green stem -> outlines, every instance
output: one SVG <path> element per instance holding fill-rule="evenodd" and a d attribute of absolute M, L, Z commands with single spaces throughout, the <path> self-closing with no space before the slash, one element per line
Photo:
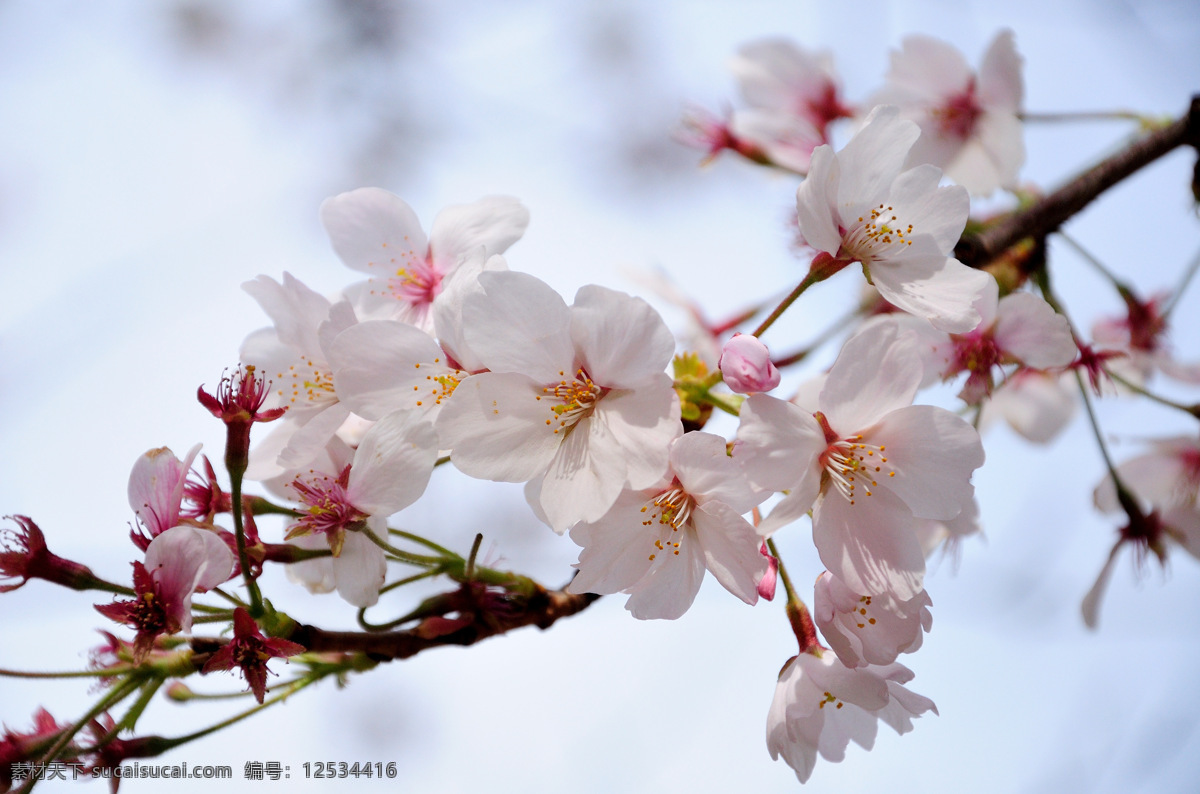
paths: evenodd
<path fill-rule="evenodd" d="M 230 487 L 231 511 L 234 522 L 237 551 L 240 566 L 249 597 L 248 611 L 253 618 L 260 618 L 265 613 L 261 593 L 253 576 L 247 549 L 242 508 L 242 472 L 235 469 L 230 471 Z"/>
<path fill-rule="evenodd" d="M 1185 412 L 1195 418 L 1200 418 L 1200 404 L 1195 404 L 1190 406 L 1182 404 L 1156 394 L 1114 372 L 1107 367 L 1103 370 L 1108 376 L 1121 385 L 1138 394 L 1162 405 Z"/>
<path fill-rule="evenodd" d="M 63 731 L 51 746 L 38 760 L 38 764 L 47 764 L 55 760 L 77 734 L 94 719 L 112 706 L 119 702 L 141 686 L 142 680 L 137 676 L 132 676 L 118 684 L 95 703 L 84 716 Z M 18 790 L 18 794 L 26 794 L 36 785 L 38 778 L 32 777 Z"/>
<path fill-rule="evenodd" d="M 784 587 L 785 594 L 789 602 L 799 600 L 795 593 L 794 588 L 781 557 L 778 552 L 774 542 L 772 538 L 768 538 L 766 542 L 769 552 L 777 559 L 779 577 Z"/>
<path fill-rule="evenodd" d="M 1155 121 L 1150 117 L 1133 111 L 1123 110 L 1115 111 L 1078 111 L 1054 113 L 1047 113 L 1025 112 L 1018 115 L 1022 121 L 1045 122 L 1116 120 L 1130 120 L 1135 121 L 1145 126 L 1151 126 Z"/>
<path fill-rule="evenodd" d="M 1189 264 L 1180 282 L 1171 295 L 1167 304 L 1162 311 L 1162 316 L 1164 320 L 1169 316 L 1174 309 L 1183 293 L 1189 285 L 1191 280 L 1200 268 L 1200 252 L 1197 252 Z"/>
<path fill-rule="evenodd" d="M 324 675 L 314 675 L 305 677 L 296 681 L 285 691 L 266 700 L 261 704 L 257 704 L 253 707 L 234 716 L 194 733 L 166 740 L 164 744 L 164 751 L 175 748 L 192 741 L 199 739 L 237 723 L 287 698 L 306 687 L 318 681 Z"/>
<path fill-rule="evenodd" d="M 58 672 L 32 672 L 4 669 L 0 668 L 0 677 L 6 677 L 36 679 L 74 678 L 99 677 L 112 677 L 125 674 L 140 669 L 135 665 L 109 668 L 94 670 Z"/>
<path fill-rule="evenodd" d="M 120 731 L 126 729 L 132 731 L 141 715 L 164 682 L 163 678 L 156 678 L 145 683 L 139 696 L 126 712 L 124 716 L 118 721 L 114 725 L 96 745 L 105 744 L 115 738 Z"/>
<path fill-rule="evenodd" d="M 444 562 L 444 558 L 413 554 L 394 547 L 379 537 L 364 523 L 360 531 L 376 545 L 393 556 L 398 560 L 409 564 L 427 567 L 440 565 Z"/>
<path fill-rule="evenodd" d="M 413 533 L 398 529 L 388 528 L 389 534 L 398 536 L 419 544 L 439 553 L 442 557 L 457 557 L 458 555 L 454 552 L 441 546 L 436 543 Z"/>
<path fill-rule="evenodd" d="M 783 300 L 763 321 L 751 335 L 760 337 L 810 286 L 821 279 L 814 276 L 814 272 L 810 272 Z"/>

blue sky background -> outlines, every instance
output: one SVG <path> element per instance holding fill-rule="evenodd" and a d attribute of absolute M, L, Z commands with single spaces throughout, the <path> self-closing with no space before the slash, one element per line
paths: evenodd
<path fill-rule="evenodd" d="M 128 578 L 126 477 L 138 454 L 164 444 L 181 454 L 198 440 L 218 459 L 224 430 L 194 403 L 194 390 L 234 364 L 242 338 L 267 320 L 239 284 L 285 271 L 330 294 L 356 278 L 332 254 L 315 214 L 324 196 L 370 183 L 400 194 L 428 225 L 440 207 L 496 192 L 519 196 L 533 213 L 529 230 L 507 259 L 569 296 L 586 282 L 639 291 L 627 271 L 662 266 L 717 317 L 793 285 L 804 268 L 788 250 L 785 223 L 797 183 L 730 159 L 699 170 L 698 154 L 671 143 L 668 134 L 686 103 L 718 108 L 736 98 L 726 63 L 740 43 L 768 34 L 831 50 L 852 101 L 875 90 L 902 35 L 919 31 L 955 42 L 975 64 L 997 29 L 1012 27 L 1025 62 L 1027 109 L 1038 112 L 1119 109 L 1178 115 L 1200 85 L 1200 20 L 1187 2 L 939 3 L 694 2 L 448 3 L 20 2 L 0 2 L 0 429 L 0 512 L 30 514 L 47 533 L 51 547 L 116 580 Z M 810 791 L 1189 791 L 1200 781 L 1200 690 L 1194 676 L 1200 652 L 1200 564 L 1176 553 L 1166 574 L 1119 565 L 1094 634 L 1083 629 L 1077 607 L 1113 543 L 1113 525 L 1089 504 L 1103 468 L 1081 415 L 1052 447 L 1032 447 L 1001 427 L 984 437 L 989 461 L 976 476 L 986 535 L 929 576 L 935 626 L 919 653 L 903 659 L 940 710 L 902 738 L 883 728 L 873 752 L 852 747 L 844 764 L 818 763 Z M 288 763 L 298 791 L 330 790 L 331 783 L 299 780 L 304 761 L 396 761 L 408 791 L 533 791 L 789 790 L 793 772 L 767 755 L 763 732 L 776 673 L 794 649 L 779 602 L 748 608 L 709 581 L 689 614 L 674 623 L 633 621 L 613 597 L 546 633 L 526 630 L 466 650 L 442 649 L 353 680 L 340 692 L 330 684 L 166 760 L 233 765 L 237 781 L 221 790 L 264 789 L 286 784 L 239 781 L 246 760 Z M 1193 155 L 1177 151 L 1101 200 L 1069 225 L 1073 235 L 1147 293 L 1171 285 L 1200 247 L 1199 226 L 1187 196 Z M 577 549 L 533 520 L 516 486 L 476 482 L 447 469 L 397 522 L 465 550 L 477 530 L 492 561 L 555 584 L 566 580 Z M 105 623 L 86 597 L 35 584 L 0 598 L 0 666 L 29 669 L 80 666 Z M 1049 188 L 1121 142 L 1127 123 L 1030 126 L 1024 179 Z M 1108 401 L 1100 409 L 1118 459 L 1137 453 L 1140 439 L 1195 431 L 1195 423 L 1144 403 Z M 86 684 L 0 681 L 1 721 L 23 729 L 39 704 L 66 720 L 86 710 Z M 768 341 L 784 349 L 824 330 L 859 286 L 849 272 L 803 300 Z M 1118 301 L 1072 252 L 1052 243 L 1052 271 L 1081 327 Z M 314 598 L 271 573 L 267 593 L 300 620 L 349 626 L 354 612 L 335 597 Z M 140 729 L 174 736 L 219 719 L 224 709 L 156 703 Z M 779 537 L 794 578 L 808 583 L 821 571 L 803 523 Z M 1200 359 L 1200 320 L 1184 306 L 1173 339 L 1186 360 Z M 1195 394 L 1160 381 L 1164 391 L 1195 401 Z M 146 782 L 126 781 L 123 792 L 149 791 Z"/>

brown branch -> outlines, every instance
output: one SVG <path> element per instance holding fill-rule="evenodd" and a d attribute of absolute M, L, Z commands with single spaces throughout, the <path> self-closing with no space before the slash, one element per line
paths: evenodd
<path fill-rule="evenodd" d="M 550 591 L 540 587 L 526 600 L 511 609 L 481 611 L 467 617 L 464 625 L 446 633 L 431 633 L 425 622 L 412 629 L 386 632 L 344 632 L 326 631 L 310 625 L 298 624 L 288 638 L 313 652 L 339 651 L 348 652 L 361 652 L 380 662 L 409 658 L 426 649 L 447 645 L 468 646 L 493 636 L 526 626 L 533 625 L 545 630 L 558 620 L 581 612 L 601 596 L 593 594 L 572 594 L 561 591 Z"/>
<path fill-rule="evenodd" d="M 1200 95 L 1193 96 L 1189 111 L 1178 120 L 1138 139 L 1024 210 L 1013 214 L 979 234 L 964 236 L 955 248 L 955 257 L 968 266 L 979 267 L 994 260 L 1019 241 L 1028 238 L 1041 241 L 1106 190 L 1177 147 L 1186 144 L 1200 149 Z"/>

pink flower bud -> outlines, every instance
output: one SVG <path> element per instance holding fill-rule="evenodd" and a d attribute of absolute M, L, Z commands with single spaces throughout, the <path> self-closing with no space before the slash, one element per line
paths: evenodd
<path fill-rule="evenodd" d="M 767 347 L 755 337 L 750 335 L 735 334 L 724 346 L 718 365 L 722 373 L 725 383 L 735 392 L 744 394 L 767 391 L 777 386 L 780 381 L 780 373 L 771 361 Z"/>

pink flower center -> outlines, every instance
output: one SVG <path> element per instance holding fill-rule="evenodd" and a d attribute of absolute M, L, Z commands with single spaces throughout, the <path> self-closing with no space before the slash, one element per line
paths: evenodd
<path fill-rule="evenodd" d="M 853 505 L 859 496 L 873 496 L 872 488 L 878 487 L 878 477 L 894 477 L 896 473 L 886 454 L 886 446 L 864 443 L 864 436 L 860 434 L 844 439 L 838 437 L 830 427 L 824 415 L 818 412 L 815 416 L 823 429 L 828 443 L 827 447 L 818 459 L 829 482 Z M 822 492 L 826 488 L 823 481 Z"/>
<path fill-rule="evenodd" d="M 951 97 L 940 107 L 932 109 L 931 113 L 937 124 L 942 135 L 963 140 L 970 136 L 982 111 L 975 97 L 975 82 L 973 77 L 963 92 Z"/>
<path fill-rule="evenodd" d="M 397 269 L 395 276 L 389 279 L 388 288 L 394 298 L 418 307 L 430 305 L 441 291 L 444 272 L 433 263 L 431 255 L 427 255 L 421 258 L 415 257 L 408 258 L 406 265 Z"/>
<path fill-rule="evenodd" d="M 288 537 L 316 533 L 332 536 L 343 530 L 356 529 L 368 516 L 350 503 L 346 491 L 349 466 L 342 475 L 336 480 L 323 476 L 306 482 L 298 477 L 290 484 L 304 506 L 304 515 L 289 529 Z"/>

